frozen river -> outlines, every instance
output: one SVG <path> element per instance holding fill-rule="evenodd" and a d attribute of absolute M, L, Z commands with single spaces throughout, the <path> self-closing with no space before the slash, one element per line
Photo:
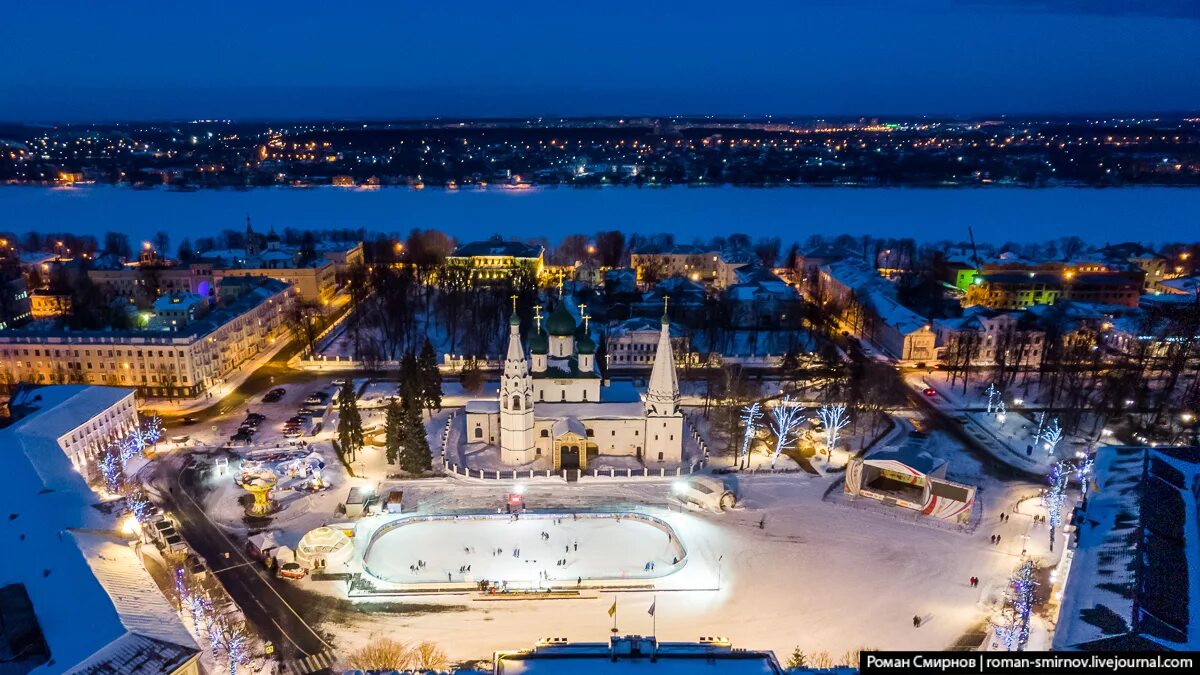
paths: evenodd
<path fill-rule="evenodd" d="M 554 242 L 570 232 L 591 233 L 604 229 L 649 233 L 672 232 L 681 242 L 738 232 L 802 241 L 813 233 L 916 237 L 925 240 L 966 240 L 968 224 L 981 242 L 1046 240 L 1074 234 L 1095 243 L 1150 239 L 1158 242 L 1193 238 L 1200 227 L 1200 189 L 1174 188 L 983 188 L 943 189 L 901 188 L 641 188 L 623 187 L 584 189 L 558 188 L 459 190 L 389 188 L 370 190 L 340 188 L 168 191 L 96 185 L 71 188 L 0 186 L 0 231 L 89 232 L 101 236 L 107 230 L 124 230 L 136 239 L 148 239 L 158 230 L 167 231 L 175 247 L 185 237 L 212 235 L 223 229 L 241 229 L 248 214 L 259 228 L 365 228 L 372 231 L 405 233 L 413 228 L 438 228 L 463 241 L 499 234 L 518 237 L 547 237 Z"/>

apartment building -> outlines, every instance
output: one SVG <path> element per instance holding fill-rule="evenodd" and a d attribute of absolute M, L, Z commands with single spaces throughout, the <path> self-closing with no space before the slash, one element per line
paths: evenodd
<path fill-rule="evenodd" d="M 0 331 L 0 381 L 10 386 L 19 383 L 80 383 L 132 387 L 143 397 L 192 398 L 206 394 L 208 390 L 223 383 L 226 377 L 287 334 L 286 314 L 297 293 L 288 285 L 276 280 L 259 277 L 224 279 L 219 286 L 217 307 L 203 317 L 175 332 L 159 330 L 85 331 L 50 330 L 38 328 Z"/>
<path fill-rule="evenodd" d="M 709 250 L 692 245 L 645 246 L 631 254 L 630 266 L 636 270 L 638 284 L 652 285 L 659 280 L 675 276 L 681 276 L 710 288 L 723 289 L 737 282 L 736 270 L 752 262 L 754 256 L 753 252 Z"/>
<path fill-rule="evenodd" d="M 1034 317 L 1021 311 L 992 310 L 982 307 L 967 308 L 962 317 L 935 320 L 933 324 L 939 362 L 945 364 L 988 366 L 1003 363 L 1010 366 L 1031 366 L 1040 362 L 1044 346 L 1045 332 L 1036 326 Z"/>
<path fill-rule="evenodd" d="M 936 338 L 929 321 L 901 304 L 897 299 L 894 286 L 861 260 L 847 259 L 820 267 L 817 297 L 825 311 L 834 312 L 839 323 L 847 333 L 870 342 L 894 358 L 905 362 L 932 364 L 936 358 Z"/>

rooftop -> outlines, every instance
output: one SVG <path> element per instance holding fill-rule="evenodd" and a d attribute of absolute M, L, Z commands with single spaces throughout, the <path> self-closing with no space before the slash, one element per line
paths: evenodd
<path fill-rule="evenodd" d="M 199 337 L 212 332 L 224 324 L 253 309 L 289 287 L 287 283 L 265 277 L 222 278 L 221 286 L 240 286 L 248 290 L 232 302 L 220 304 L 201 319 L 190 323 L 182 330 L 167 334 L 157 330 L 75 330 L 52 328 L 32 324 L 19 328 L 0 331 L 0 340 L 7 338 L 23 339 L 44 337 L 65 338 L 78 338 L 105 341 L 120 338 L 170 339 Z"/>
<path fill-rule="evenodd" d="M 461 245 L 454 251 L 453 256 L 460 257 L 499 256 L 534 259 L 540 257 L 544 249 L 539 245 L 528 244 L 523 242 L 504 240 L 498 237 L 494 237 L 488 240 L 472 242 Z"/>
<path fill-rule="evenodd" d="M 97 497 L 51 437 L 57 431 L 70 428 L 97 414 L 130 393 L 128 389 L 75 385 L 56 385 L 18 393 L 26 404 L 40 407 L 0 433 L 0 446 L 14 450 L 6 455 L 6 489 L 0 492 L 0 510 L 9 515 L 0 522 L 0 534 L 7 543 L 4 565 L 0 566 L 0 587 L 21 586 L 25 590 L 52 660 L 30 671 L 35 675 L 69 672 L 133 675 L 154 675 L 175 670 L 197 656 L 200 650 L 143 566 L 128 541 L 115 535 L 116 519 L 105 506 L 96 505 Z"/>
<path fill-rule="evenodd" d="M 1104 447 L 1097 454 L 1093 479 L 1095 488 L 1087 491 L 1087 504 L 1074 515 L 1077 537 L 1070 573 L 1064 589 L 1059 623 L 1053 649 L 1109 650 L 1134 646 L 1139 649 L 1196 649 L 1200 642 L 1200 540 L 1197 495 L 1200 490 L 1200 447 Z"/>
<path fill-rule="evenodd" d="M 543 642 L 528 650 L 498 653 L 495 657 L 494 672 L 498 675 L 539 675 L 547 673 L 638 673 L 645 672 L 687 675 L 698 673 L 713 673 L 739 675 L 780 675 L 784 672 L 772 652 L 735 649 L 726 641 L 698 642 L 659 642 L 653 637 L 624 636 L 611 638 L 610 643 Z"/>

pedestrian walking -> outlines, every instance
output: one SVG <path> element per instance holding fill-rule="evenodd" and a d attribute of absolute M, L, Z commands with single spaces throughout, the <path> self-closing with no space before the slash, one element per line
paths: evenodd
<path fill-rule="evenodd" d="M 574 543 L 574 550 L 577 551 L 578 549 L 578 543 L 577 539 Z"/>
<path fill-rule="evenodd" d="M 915 615 L 914 614 L 913 620 L 913 624 L 914 628 L 919 628 L 921 623 L 921 620 L 919 616 Z"/>

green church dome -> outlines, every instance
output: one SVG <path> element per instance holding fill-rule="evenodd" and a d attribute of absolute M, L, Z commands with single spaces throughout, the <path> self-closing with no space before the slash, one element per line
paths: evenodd
<path fill-rule="evenodd" d="M 532 353 L 540 354 L 544 354 L 548 352 L 548 338 L 545 333 L 539 332 L 531 337 L 529 341 L 530 349 Z"/>
<path fill-rule="evenodd" d="M 559 303 L 558 307 L 552 312 L 547 320 L 546 325 L 548 333 L 552 336 L 564 337 L 573 335 L 576 329 L 576 324 L 573 318 L 566 308 L 565 304 Z"/>
<path fill-rule="evenodd" d="M 585 334 L 576 340 L 576 350 L 578 354 L 594 354 L 596 350 L 596 344 L 592 339 L 590 335 Z"/>

